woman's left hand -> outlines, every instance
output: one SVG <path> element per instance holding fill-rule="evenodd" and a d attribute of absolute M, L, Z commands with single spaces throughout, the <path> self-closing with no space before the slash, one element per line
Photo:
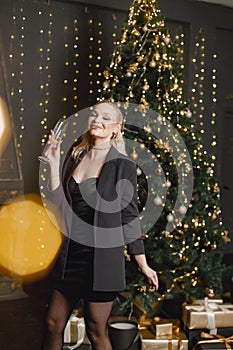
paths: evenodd
<path fill-rule="evenodd" d="M 158 285 L 159 287 L 158 281 L 158 277 L 156 271 L 155 271 L 147 265 L 146 265 L 141 268 L 140 269 L 143 274 L 144 274 L 147 279 L 149 283 L 151 291 L 152 290 L 158 290 Z"/>

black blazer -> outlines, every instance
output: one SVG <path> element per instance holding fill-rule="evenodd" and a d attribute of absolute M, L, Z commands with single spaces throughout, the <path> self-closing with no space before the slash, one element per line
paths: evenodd
<path fill-rule="evenodd" d="M 135 162 L 119 152 L 113 145 L 108 153 L 97 183 L 97 202 L 94 217 L 94 234 L 89 237 L 80 237 L 80 242 L 94 247 L 93 285 L 93 289 L 97 291 L 119 291 L 125 289 L 125 269 L 124 246 L 127 243 L 129 254 L 144 254 L 144 245 L 141 236 L 141 229 L 138 217 L 137 192 L 137 184 L 136 167 Z M 84 151 L 76 161 L 71 156 L 72 148 L 67 155 L 62 168 L 62 183 L 56 190 L 49 193 L 48 197 L 59 209 L 61 222 L 59 224 L 64 234 L 64 239 L 60 253 L 58 262 L 59 270 L 63 278 L 67 259 L 71 232 L 71 225 L 73 214 L 71 206 L 71 199 L 68 186 L 71 175 L 85 153 Z"/>

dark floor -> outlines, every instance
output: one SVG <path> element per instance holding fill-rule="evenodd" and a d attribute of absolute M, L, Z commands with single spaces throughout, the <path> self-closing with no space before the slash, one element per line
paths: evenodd
<path fill-rule="evenodd" d="M 4 295 L 0 295 L 0 350 L 41 350 L 41 341 L 43 333 L 43 329 L 46 307 L 52 288 L 49 278 L 47 278 L 39 282 L 24 286 L 20 292 L 14 293 L 13 292 L 8 301 Z M 92 348 L 88 345 L 83 345 L 77 349 L 84 350 L 89 350 Z"/>
<path fill-rule="evenodd" d="M 11 293 L 8 292 L 9 288 L 3 293 L 2 285 L 4 284 L 2 280 L 3 277 L 0 274 L 0 350 L 41 350 L 41 344 L 43 336 L 43 329 L 45 321 L 47 306 L 53 289 L 52 278 L 49 276 L 40 281 L 25 285 Z M 113 307 L 112 314 L 115 315 L 120 315 L 119 304 L 116 302 Z M 77 349 L 82 350 L 91 350 L 91 345 L 83 344 Z M 80 316 L 82 316 L 82 306 L 81 303 L 78 307 Z M 68 350 L 68 348 L 64 346 L 64 350 Z"/>
<path fill-rule="evenodd" d="M 23 286 L 17 298 L 17 295 L 10 300 L 6 300 L 6 297 L 0 293 L 0 350 L 41 350 L 41 342 L 46 311 L 46 306 L 49 300 L 49 298 L 53 289 L 51 276 L 48 277 L 38 282 L 36 282 Z M 231 278 L 227 278 L 226 290 L 230 291 L 231 298 L 227 301 L 233 302 L 232 298 L 233 294 L 233 281 Z M 225 262 L 228 266 L 232 264 L 232 254 L 229 254 Z M 83 350 L 91 350 L 90 345 L 83 345 L 78 349 Z M 175 310 L 175 317 L 170 314 L 170 318 L 178 318 L 178 310 Z"/>

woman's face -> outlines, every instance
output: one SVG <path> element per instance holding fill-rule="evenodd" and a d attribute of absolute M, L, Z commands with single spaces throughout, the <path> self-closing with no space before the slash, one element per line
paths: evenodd
<path fill-rule="evenodd" d="M 90 131 L 90 135 L 95 138 L 105 139 L 109 139 L 110 140 L 112 138 L 113 134 L 117 134 L 117 133 L 120 129 L 120 123 L 117 119 L 116 111 L 113 106 L 107 103 L 102 103 L 93 107 L 93 109 L 90 114 L 88 120 L 88 128 Z"/>

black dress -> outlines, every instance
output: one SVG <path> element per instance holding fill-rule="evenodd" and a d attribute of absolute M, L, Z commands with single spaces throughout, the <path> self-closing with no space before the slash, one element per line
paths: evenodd
<path fill-rule="evenodd" d="M 72 176 L 69 183 L 69 189 L 72 200 L 72 208 L 74 213 L 74 219 L 76 214 L 80 220 L 88 224 L 79 226 L 75 225 L 75 219 L 73 221 L 71 237 L 69 248 L 68 257 L 65 270 L 64 279 L 59 279 L 57 282 L 55 287 L 67 297 L 72 303 L 76 303 L 81 298 L 82 298 L 88 301 L 103 302 L 112 301 L 115 299 L 117 292 L 93 291 L 93 266 L 94 248 L 91 244 L 89 245 L 81 244 L 79 239 L 80 235 L 80 230 L 84 230 L 88 226 L 88 235 L 92 235 L 95 206 L 96 196 L 96 185 L 99 178 L 89 178 L 80 183 L 77 183 Z"/>

